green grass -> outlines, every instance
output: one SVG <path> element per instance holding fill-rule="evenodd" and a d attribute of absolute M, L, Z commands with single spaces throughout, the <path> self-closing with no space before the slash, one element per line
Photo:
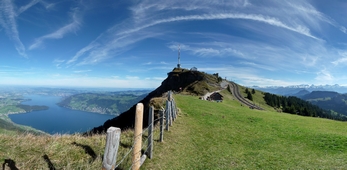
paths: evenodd
<path fill-rule="evenodd" d="M 241 106 L 239 102 L 234 99 L 227 90 L 223 90 L 224 101 L 220 103 L 199 100 L 197 96 L 175 95 L 175 99 L 180 111 L 178 118 L 168 132 L 164 131 L 164 142 L 159 143 L 158 126 L 155 130 L 153 159 L 147 159 L 141 169 L 345 169 L 347 162 L 347 128 L 346 123 L 324 119 L 305 117 L 271 111 L 271 107 L 268 111 L 252 110 L 245 106 Z M 47 156 L 56 169 L 101 169 L 102 161 L 106 139 L 105 134 L 97 135 L 90 137 L 83 137 L 79 135 L 43 135 L 39 136 L 0 129 L 0 165 L 7 159 L 15 160 L 17 169 L 48 169 L 48 165 L 43 156 Z M 122 131 L 120 147 L 117 158 L 117 163 L 122 159 L 132 146 L 133 140 L 133 131 Z M 129 169 L 131 162 L 131 155 L 129 155 L 121 165 L 120 169 Z M 81 146 L 89 147 L 94 153 L 94 157 Z M 261 103 L 261 93 L 256 92 L 255 97 Z M 146 143 L 144 137 L 144 146 Z"/>
<path fill-rule="evenodd" d="M 265 99 L 264 101 L 264 96 L 265 96 L 262 91 L 255 90 L 255 94 L 252 94 L 253 100 L 252 102 L 257 105 L 262 107 L 263 109 L 271 111 L 275 111 L 274 108 L 266 104 Z M 247 96 L 246 92 L 245 91 L 246 87 L 240 86 L 239 84 L 238 88 L 239 87 L 240 94 L 245 97 Z M 250 88 L 247 89 L 251 92 L 253 90 Z"/>
<path fill-rule="evenodd" d="M 341 122 L 324 119 L 305 117 L 270 111 L 264 111 L 252 110 L 246 107 L 240 107 L 239 103 L 230 97 L 226 97 L 222 103 L 217 103 L 199 100 L 195 97 L 180 95 L 176 95 L 175 98 L 178 106 L 182 112 L 170 131 L 165 133 L 163 143 L 155 143 L 154 158 L 145 162 L 143 169 L 345 169 L 347 162 L 347 127 L 345 122 Z"/>

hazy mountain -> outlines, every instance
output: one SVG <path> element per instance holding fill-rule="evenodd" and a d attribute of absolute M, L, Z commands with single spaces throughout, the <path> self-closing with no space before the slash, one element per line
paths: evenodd
<path fill-rule="evenodd" d="M 293 96 L 300 98 L 303 96 L 304 96 L 310 93 L 308 90 L 304 89 L 305 90 L 302 90 L 292 95 Z"/>
<path fill-rule="evenodd" d="M 347 94 L 341 94 L 336 92 L 330 91 L 314 91 L 301 97 L 301 99 L 308 101 L 315 105 L 319 106 L 321 108 L 328 110 L 332 110 L 338 113 L 342 114 L 347 115 L 347 102 L 346 104 L 347 98 Z"/>
<path fill-rule="evenodd" d="M 341 86 L 337 84 L 333 85 L 308 85 L 303 84 L 303 85 L 283 86 L 269 86 L 265 87 L 253 86 L 252 88 L 263 91 L 280 95 L 291 96 L 296 96 L 300 91 L 305 90 L 309 92 L 316 91 L 332 91 L 340 93 L 347 93 L 347 86 Z"/>

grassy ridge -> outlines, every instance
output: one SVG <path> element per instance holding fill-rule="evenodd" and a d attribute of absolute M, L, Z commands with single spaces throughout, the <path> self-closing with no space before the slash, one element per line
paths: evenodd
<path fill-rule="evenodd" d="M 245 106 L 240 106 L 240 103 L 233 99 L 229 92 L 225 90 L 221 92 L 225 99 L 222 103 L 218 103 L 199 100 L 197 96 L 175 95 L 176 102 L 181 111 L 178 118 L 168 132 L 164 132 L 164 143 L 154 142 L 154 158 L 145 162 L 142 169 L 344 169 L 347 163 L 347 128 L 346 123 L 324 119 L 305 117 L 270 111 L 264 111 L 252 110 Z M 79 135 L 36 136 L 29 134 L 16 134 L 10 131 L 4 131 L 0 136 L 0 164 L 6 159 L 13 159 L 16 163 L 16 167 L 20 169 L 48 169 L 46 156 L 56 169 L 100 169 L 105 145 L 105 134 L 89 137 L 83 137 Z M 132 146 L 133 131 L 123 131 L 121 137 L 121 142 L 117 160 L 119 162 Z M 131 159 L 130 155 L 121 166 L 128 170 Z M 154 139 L 158 140 L 158 126 Z M 260 102 L 262 93 L 256 93 Z"/>
<path fill-rule="evenodd" d="M 176 102 L 182 113 L 169 132 L 164 135 L 165 143 L 155 143 L 155 155 L 153 160 L 145 162 L 144 169 L 344 169 L 347 163 L 347 128 L 346 123 L 324 119 L 304 117 L 269 111 L 262 111 L 252 110 L 245 107 L 240 107 L 239 103 L 226 96 L 224 103 L 216 103 L 199 100 L 195 97 L 190 96 L 176 95 Z M 225 97 L 227 92 L 223 91 Z"/>

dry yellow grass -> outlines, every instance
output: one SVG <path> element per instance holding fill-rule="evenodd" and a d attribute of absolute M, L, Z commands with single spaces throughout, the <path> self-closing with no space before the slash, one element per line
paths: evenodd
<path fill-rule="evenodd" d="M 49 169 L 53 167 L 56 169 L 101 169 L 103 156 L 106 142 L 106 134 L 95 135 L 86 137 L 78 134 L 72 135 L 54 135 L 50 136 L 48 135 L 44 136 L 44 135 L 39 136 L 27 133 L 18 134 L 12 133 L 0 134 L 0 163 L 3 164 L 8 161 L 5 167 L 9 169 L 13 166 L 19 169 Z M 130 129 L 121 133 L 121 138 L 120 147 L 118 151 L 117 164 L 131 148 L 133 141 L 133 133 Z M 121 168 L 126 167 L 130 167 L 131 161 L 131 155 L 130 153 L 119 167 Z"/>
<path fill-rule="evenodd" d="M 90 137 L 84 137 L 80 135 L 65 135 L 43 136 L 37 136 L 30 134 L 8 135 L 4 134 L 0 134 L 0 161 L 2 162 L 13 160 L 12 165 L 20 169 L 48 169 L 53 166 L 57 169 L 94 169 L 101 168 L 101 162 L 105 144 L 105 135 L 97 135 Z"/>

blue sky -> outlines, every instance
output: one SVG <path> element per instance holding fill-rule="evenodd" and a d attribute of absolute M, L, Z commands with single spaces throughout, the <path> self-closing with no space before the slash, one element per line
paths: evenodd
<path fill-rule="evenodd" d="M 64 0 L 60 1 L 38 0 L 25 1 L 15 0 L 0 0 L 0 84 L 9 85 L 70 86 L 132 88 L 155 88 L 165 79 L 167 75 L 177 64 L 177 49 L 179 44 L 181 49 L 181 66 L 189 69 L 193 67 L 208 73 L 216 73 L 225 78 L 247 86 L 282 86 L 302 84 L 313 84 L 317 85 L 334 84 L 347 85 L 347 2 L 343 0 L 326 1 L 320 0 L 313 1 L 297 0 L 280 1 L 236 0 L 232 1 L 178 0 L 172 1 L 144 0 L 140 1 L 132 0 L 117 1 L 111 0 Z"/>

